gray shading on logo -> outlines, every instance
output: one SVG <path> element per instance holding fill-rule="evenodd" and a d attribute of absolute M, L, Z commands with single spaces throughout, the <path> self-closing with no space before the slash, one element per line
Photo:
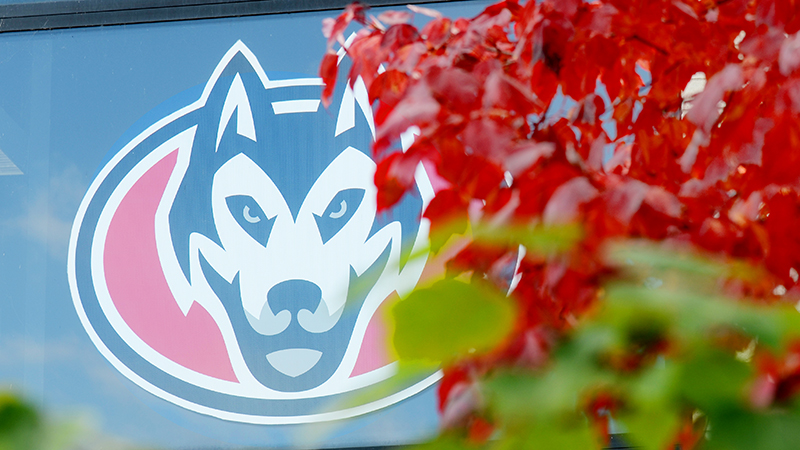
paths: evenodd
<path fill-rule="evenodd" d="M 0 176 L 7 175 L 22 175 L 23 173 L 5 154 L 1 149 L 0 152 Z"/>

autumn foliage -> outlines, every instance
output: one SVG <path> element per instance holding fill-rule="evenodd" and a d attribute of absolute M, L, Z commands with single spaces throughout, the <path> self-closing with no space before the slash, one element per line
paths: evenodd
<path fill-rule="evenodd" d="M 501 366 L 538 370 L 547 365 L 552 353 L 604 299 L 606 283 L 628 276 L 608 256 L 608 243 L 634 238 L 660 242 L 671 248 L 695 248 L 714 261 L 737 266 L 715 278 L 714 289 L 738 302 L 775 304 L 797 299 L 800 252 L 800 3 L 792 0 L 597 0 L 547 0 L 522 2 L 504 1 L 490 6 L 473 19 L 451 19 L 421 7 L 371 16 L 364 5 L 354 4 L 323 25 L 330 49 L 320 68 L 330 96 L 337 77 L 336 43 L 343 46 L 352 21 L 363 25 L 347 48 L 351 81 L 362 78 L 373 102 L 377 133 L 374 150 L 379 162 L 375 179 L 382 209 L 392 205 L 414 186 L 414 169 L 423 161 L 444 184 L 425 212 L 433 227 L 435 252 L 454 233 L 488 231 L 495 239 L 474 239 L 448 261 L 448 277 L 469 274 L 475 282 L 490 280 L 500 289 L 509 289 L 502 271 L 519 259 L 512 297 L 518 312 L 512 333 L 490 352 L 448 361 L 440 388 L 440 406 L 448 424 L 464 428 L 470 440 L 485 442 L 495 421 L 481 407 L 470 387 Z M 756 351 L 753 374 L 748 376 L 746 409 L 756 411 L 791 403 L 800 389 L 800 350 L 796 347 Z M 634 373 L 661 357 L 682 354 L 673 340 L 660 335 L 606 356 L 603 363 L 618 373 Z M 582 406 L 601 435 L 607 435 L 607 416 L 625 408 L 625 397 L 603 389 L 585 394 Z M 565 252 L 534 252 L 521 236 L 578 225 L 579 235 Z M 690 394 L 664 441 L 682 443 L 685 450 L 702 441 Z M 708 337 L 719 348 L 740 351 L 751 340 L 725 335 Z M 416 142 L 405 152 L 394 151 L 401 132 L 418 127 Z M 690 99 L 684 92 L 693 76 L 707 80 L 704 89 Z M 429 17 L 422 29 L 411 25 L 414 13 Z M 496 239 L 498 229 L 511 231 Z"/>

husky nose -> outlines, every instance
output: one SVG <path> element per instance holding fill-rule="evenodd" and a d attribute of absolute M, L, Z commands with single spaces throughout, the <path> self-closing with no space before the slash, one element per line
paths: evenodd
<path fill-rule="evenodd" d="M 294 279 L 281 282 L 272 287 L 267 294 L 267 302 L 273 314 L 277 315 L 280 311 L 287 310 L 296 318 L 299 311 L 305 309 L 313 313 L 317 310 L 321 302 L 321 289 L 316 284 L 306 280 Z"/>

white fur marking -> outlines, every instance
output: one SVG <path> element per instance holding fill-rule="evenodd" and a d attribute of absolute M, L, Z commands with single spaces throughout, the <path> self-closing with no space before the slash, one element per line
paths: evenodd
<path fill-rule="evenodd" d="M 369 126 L 373 139 L 375 138 L 376 133 L 371 106 L 369 100 L 369 95 L 365 83 L 361 77 L 358 77 L 354 84 L 354 89 L 355 99 L 359 106 Z"/>
<path fill-rule="evenodd" d="M 294 378 L 307 372 L 316 365 L 322 356 L 322 352 L 316 350 L 303 348 L 296 348 L 277 351 L 266 355 L 268 362 L 278 371 L 286 375 Z"/>
<path fill-rule="evenodd" d="M 217 135 L 215 151 L 218 151 L 222 136 L 235 111 L 237 114 L 237 134 L 249 138 L 256 143 L 256 136 L 253 116 L 249 100 L 243 83 L 239 74 L 237 73 L 232 83 L 224 103 L 223 107 Z"/>
<path fill-rule="evenodd" d="M 345 90 L 341 103 L 336 125 L 335 136 L 338 136 L 348 130 L 353 128 L 355 125 L 355 100 L 352 88 L 348 85 Z"/>
<path fill-rule="evenodd" d="M 317 112 L 320 104 L 320 100 L 290 100 L 286 101 L 276 101 L 271 103 L 275 115 L 293 113 L 300 113 Z"/>

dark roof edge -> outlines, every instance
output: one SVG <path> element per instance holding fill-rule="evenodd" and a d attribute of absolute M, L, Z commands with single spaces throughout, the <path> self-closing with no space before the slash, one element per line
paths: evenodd
<path fill-rule="evenodd" d="M 55 29 L 160 22 L 273 14 L 344 9 L 352 0 L 60 0 L 6 4 L 0 5 L 0 32 L 49 30 Z M 361 2 L 373 6 L 400 6 L 412 3 L 431 3 L 431 0 L 361 0 Z"/>

